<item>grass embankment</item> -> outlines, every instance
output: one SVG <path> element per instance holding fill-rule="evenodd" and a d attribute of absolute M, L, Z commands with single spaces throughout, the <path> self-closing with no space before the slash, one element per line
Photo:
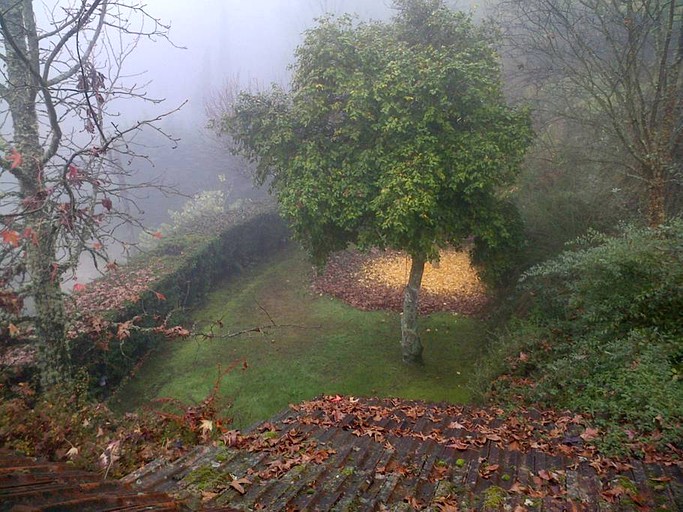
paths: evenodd
<path fill-rule="evenodd" d="M 218 373 L 218 365 L 225 367 L 235 361 L 246 360 L 248 367 L 245 371 L 240 367 L 224 377 L 221 387 L 221 405 L 239 428 L 267 418 L 292 403 L 312 398 L 322 393 L 364 396 L 392 396 L 433 401 L 468 402 L 470 395 L 467 384 L 470 380 L 484 341 L 485 329 L 480 321 L 446 313 L 434 314 L 421 320 L 426 363 L 424 367 L 408 367 L 401 363 L 399 342 L 400 331 L 397 313 L 358 311 L 337 300 L 310 292 L 311 268 L 302 253 L 292 249 L 273 264 L 252 269 L 235 281 L 217 287 L 193 316 L 199 328 L 207 332 L 216 320 L 223 318 L 224 326 L 213 330 L 219 336 L 258 326 L 272 326 L 271 320 L 280 326 L 231 338 L 197 339 L 170 342 L 151 356 L 148 361 L 114 398 L 113 405 L 119 411 L 131 411 L 156 398 L 173 397 L 189 403 L 201 401 L 210 391 Z"/>

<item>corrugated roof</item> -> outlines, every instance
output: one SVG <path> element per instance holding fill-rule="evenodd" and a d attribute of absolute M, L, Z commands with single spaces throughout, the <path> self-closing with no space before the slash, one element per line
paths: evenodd
<path fill-rule="evenodd" d="M 224 437 L 225 446 L 198 448 L 175 462 L 157 460 L 124 479 L 142 489 L 172 492 L 197 510 L 203 506 L 232 507 L 237 510 L 300 511 L 309 510 L 424 510 L 452 512 L 458 510 L 655 510 L 683 510 L 683 478 L 678 454 L 647 463 L 640 461 L 611 461 L 601 456 L 589 442 L 594 433 L 585 427 L 580 416 L 538 414 L 533 411 L 506 416 L 501 410 L 436 405 L 400 400 L 359 399 L 348 397 L 325 397 L 300 404 L 245 432 L 228 432 Z"/>
<path fill-rule="evenodd" d="M 103 480 L 100 474 L 75 469 L 70 464 L 47 462 L 6 451 L 0 451 L 0 511 L 25 512 L 51 511 L 58 512 L 76 511 L 81 512 L 102 512 L 175 511 L 186 510 L 174 499 L 165 493 L 142 491 L 113 480 Z"/>

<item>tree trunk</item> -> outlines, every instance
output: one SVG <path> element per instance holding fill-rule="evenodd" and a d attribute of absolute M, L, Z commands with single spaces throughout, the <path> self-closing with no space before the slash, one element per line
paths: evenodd
<path fill-rule="evenodd" d="M 412 256 L 411 269 L 408 283 L 405 289 L 404 296 L 403 314 L 401 320 L 401 325 L 402 337 L 401 342 L 403 361 L 408 364 L 423 364 L 422 354 L 423 350 L 418 332 L 417 320 L 418 314 L 418 297 L 424 271 L 425 263 L 425 257 Z"/>
<path fill-rule="evenodd" d="M 55 259 L 55 234 L 51 232 L 50 219 L 32 219 L 33 228 L 38 234 L 38 241 L 27 249 L 28 267 L 30 274 L 36 311 L 36 332 L 38 336 L 38 365 L 41 388 L 46 390 L 58 383 L 70 382 L 71 376 L 71 366 L 69 345 L 66 334 L 66 319 L 63 296 L 60 286 L 60 274 L 52 264 Z M 40 224 L 34 224 L 37 220 Z"/>
<path fill-rule="evenodd" d="M 664 165 L 658 162 L 654 164 L 654 168 L 650 170 L 651 177 L 648 190 L 648 222 L 651 227 L 657 227 L 664 223 L 666 219 L 666 183 Z"/>
<path fill-rule="evenodd" d="M 52 265 L 56 260 L 58 230 L 53 225 L 52 213 L 43 203 L 49 194 L 44 183 L 42 158 L 43 154 L 39 128 L 36 102 L 40 86 L 38 82 L 39 64 L 34 50 L 38 45 L 38 39 L 33 22 L 32 4 L 6 0 L 0 0 L 7 33 L 3 32 L 7 69 L 7 85 L 3 98 L 9 106 L 14 130 L 12 143 L 22 158 L 22 164 L 12 171 L 18 180 L 21 199 L 29 202 L 35 211 L 26 217 L 26 226 L 33 230 L 36 239 L 26 244 L 26 262 L 30 279 L 31 293 L 35 301 L 36 313 L 36 332 L 38 339 L 38 365 L 41 385 L 47 390 L 56 383 L 70 380 L 70 360 L 66 334 L 66 322 L 63 297 L 60 288 L 60 272 Z"/>

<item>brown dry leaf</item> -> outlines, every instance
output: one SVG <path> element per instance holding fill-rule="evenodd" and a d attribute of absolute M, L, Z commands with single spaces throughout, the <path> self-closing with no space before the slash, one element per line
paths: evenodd
<path fill-rule="evenodd" d="M 212 431 L 213 431 L 213 423 L 211 420 L 203 419 L 202 418 L 200 426 L 200 429 L 203 435 L 205 435 Z"/>
<path fill-rule="evenodd" d="M 580 436 L 584 441 L 589 442 L 597 438 L 599 433 L 599 430 L 595 428 L 590 428 L 589 426 Z"/>
<path fill-rule="evenodd" d="M 217 496 L 219 495 L 219 493 L 207 491 L 202 491 L 201 494 L 201 498 L 203 503 L 209 502 Z"/>
<path fill-rule="evenodd" d="M 16 338 L 18 335 L 20 331 L 19 330 L 13 323 L 9 323 L 8 328 L 10 337 L 12 338 Z"/>
<path fill-rule="evenodd" d="M 252 483 L 251 481 L 246 478 L 241 478 L 239 479 L 234 479 L 230 484 L 230 486 L 242 495 L 246 493 L 246 490 L 244 489 L 244 485 L 248 485 Z"/>

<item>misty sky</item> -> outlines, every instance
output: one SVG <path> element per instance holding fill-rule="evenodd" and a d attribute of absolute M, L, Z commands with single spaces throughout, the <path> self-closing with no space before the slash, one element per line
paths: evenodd
<path fill-rule="evenodd" d="M 311 25 L 313 19 L 327 10 L 335 12 L 352 11 L 368 18 L 388 17 L 390 0 L 197 0 L 193 2 L 182 0 L 147 0 L 148 11 L 171 25 L 172 42 L 187 49 L 178 49 L 163 41 L 144 43 L 128 64 L 128 70 L 147 71 L 147 78 L 153 81 L 149 88 L 150 95 L 169 99 L 169 106 L 189 98 L 190 102 L 182 118 L 203 116 L 203 98 L 226 82 L 228 78 L 239 76 L 242 81 L 255 80 L 264 85 L 274 81 L 284 83 L 288 80 L 287 66 L 291 63 L 294 49 L 301 42 L 301 33 Z"/>
<path fill-rule="evenodd" d="M 289 77 L 287 67 L 292 61 L 294 48 L 301 42 L 301 33 L 312 24 L 314 19 L 326 12 L 340 13 L 353 12 L 366 19 L 386 19 L 392 15 L 391 0 L 194 0 L 146 0 L 148 11 L 171 25 L 171 38 L 175 44 L 187 49 L 178 49 L 163 41 L 144 43 L 128 64 L 128 70 L 147 71 L 147 78 L 153 81 L 149 88 L 151 96 L 168 98 L 170 107 L 188 98 L 190 102 L 181 117 L 199 121 L 204 115 L 204 98 L 230 78 L 237 76 L 244 82 L 255 80 L 264 85 L 274 82 L 286 83 Z M 472 2 L 462 0 L 455 5 L 466 6 Z"/>

